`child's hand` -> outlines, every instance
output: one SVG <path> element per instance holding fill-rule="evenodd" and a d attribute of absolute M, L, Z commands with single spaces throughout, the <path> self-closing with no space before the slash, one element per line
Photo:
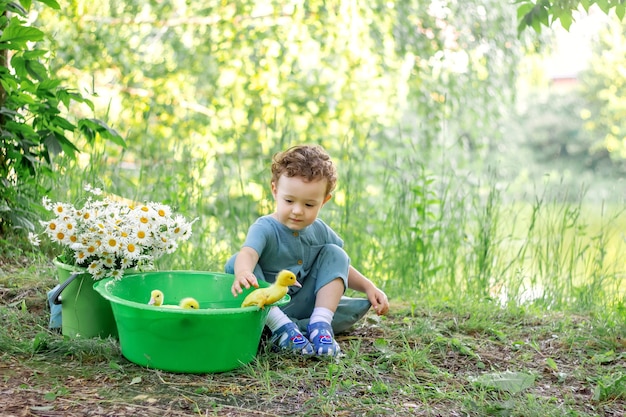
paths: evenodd
<path fill-rule="evenodd" d="M 389 306 L 389 302 L 386 294 L 381 290 L 375 287 L 375 291 L 368 292 L 368 298 L 374 309 L 378 315 L 384 315 L 388 312 Z"/>
<path fill-rule="evenodd" d="M 259 288 L 258 282 L 255 275 L 251 272 L 241 272 L 243 273 L 236 274 L 234 282 L 231 288 L 231 292 L 235 297 L 243 292 L 243 288 L 248 289 L 252 286 L 256 288 Z"/>

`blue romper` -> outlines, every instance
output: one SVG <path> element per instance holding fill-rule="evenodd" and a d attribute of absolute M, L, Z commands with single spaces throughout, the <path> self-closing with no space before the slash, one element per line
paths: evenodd
<path fill-rule="evenodd" d="M 289 287 L 291 302 L 282 308 L 287 315 L 296 319 L 309 318 L 315 305 L 315 296 L 320 288 L 337 278 L 341 278 L 344 283 L 344 292 L 347 287 L 347 279 L 350 260 L 343 248 L 343 241 L 333 230 L 320 219 L 316 219 L 314 223 L 299 231 L 291 230 L 270 215 L 260 217 L 250 226 L 244 245 L 253 249 L 259 254 L 259 260 L 253 272 L 258 279 L 273 283 L 277 273 L 284 268 L 295 273 L 303 288 Z M 227 261 L 225 269 L 227 273 L 233 273 L 236 254 Z"/>

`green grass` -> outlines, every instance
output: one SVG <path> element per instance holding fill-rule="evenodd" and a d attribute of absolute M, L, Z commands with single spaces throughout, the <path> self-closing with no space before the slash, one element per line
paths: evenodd
<path fill-rule="evenodd" d="M 21 404 L 20 399 L 30 400 L 29 406 L 66 415 L 80 415 L 85 409 L 97 413 L 124 413 L 136 415 L 246 415 L 360 416 L 405 415 L 430 416 L 440 415 L 499 416 L 617 416 L 626 405 L 625 348 L 626 320 L 611 322 L 608 316 L 549 313 L 530 307 L 504 307 L 493 301 L 459 303 L 425 300 L 417 305 L 394 303 L 388 317 L 370 315 L 348 332 L 338 337 L 345 355 L 338 359 L 306 359 L 273 353 L 263 346 L 254 362 L 230 372 L 204 375 L 184 375 L 146 369 L 129 362 L 121 354 L 116 340 L 70 340 L 48 330 L 43 287 L 55 283 L 53 278 L 42 278 L 37 283 L 14 267 L 0 278 L 0 289 L 11 287 L 33 295 L 26 303 L 10 306 L 3 294 L 0 315 L 3 325 L 0 330 L 1 387 L 11 390 L 12 404 Z"/>
<path fill-rule="evenodd" d="M 622 204 L 590 201 L 583 192 L 572 194 L 550 184 L 526 199 L 511 193 L 496 176 L 461 175 L 450 169 L 433 170 L 406 154 L 408 170 L 383 165 L 365 167 L 357 158 L 342 158 L 342 177 L 335 198 L 324 208 L 321 216 L 341 234 L 354 265 L 388 293 L 393 303 L 389 317 L 369 316 L 340 339 L 345 356 L 338 360 L 308 360 L 277 355 L 262 349 L 255 361 L 235 371 L 216 375 L 179 375 L 141 368 L 123 359 L 116 340 L 71 340 L 48 331 L 45 293 L 56 281 L 50 261 L 57 250 L 49 245 L 35 253 L 17 237 L 4 237 L 0 278 L 0 349 L 3 384 L 27 403 L 69 415 L 81 415 L 80 406 L 113 414 L 158 415 L 167 409 L 171 415 L 335 415 L 606 416 L 621 415 L 626 399 L 626 317 L 623 256 L 626 218 Z M 125 173 L 114 163 L 99 158 L 79 175 L 71 163 L 51 194 L 54 199 L 75 199 L 86 181 L 128 198 L 165 202 L 190 219 L 197 217 L 191 240 L 157 263 L 160 269 L 222 270 L 225 260 L 238 248 L 254 218 L 273 209 L 263 169 L 247 172 L 237 165 L 252 167 L 251 160 L 211 161 L 212 175 L 196 172 L 184 175 L 194 161 L 181 161 L 170 176 L 159 163 Z"/>
<path fill-rule="evenodd" d="M 612 309 L 623 304 L 626 288 L 623 283 L 626 268 L 620 256 L 626 250 L 623 231 L 626 226 L 626 214 L 619 199 L 609 203 L 589 199 L 585 190 L 571 190 L 561 183 L 546 181 L 531 195 L 516 195 L 496 173 L 461 173 L 443 161 L 423 161 L 414 154 L 398 155 L 395 164 L 371 159 L 346 145 L 336 152 L 340 177 L 335 197 L 322 210 L 321 217 L 342 236 L 353 264 L 395 299 L 417 303 L 425 297 L 440 299 L 492 298 L 517 305 L 531 302 L 545 309 L 585 311 Z M 82 188 L 88 181 L 108 191 L 131 199 L 160 201 L 168 204 L 188 218 L 197 218 L 191 239 L 174 254 L 164 257 L 156 264 L 163 269 L 222 270 L 225 262 L 242 244 L 248 227 L 260 215 L 269 213 L 273 208 L 264 161 L 253 160 L 237 154 L 206 161 L 181 144 L 181 159 L 169 161 L 169 170 L 163 170 L 163 164 L 136 164 L 132 169 L 122 168 L 120 161 L 108 160 L 102 152 L 93 151 L 90 164 L 78 167 L 73 161 L 66 161 L 60 183 L 51 188 L 53 198 L 72 201 L 80 196 Z"/>

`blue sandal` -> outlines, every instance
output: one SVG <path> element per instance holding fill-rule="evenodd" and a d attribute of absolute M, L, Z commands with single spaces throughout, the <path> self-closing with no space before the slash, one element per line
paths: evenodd
<path fill-rule="evenodd" d="M 313 347 L 309 341 L 302 335 L 295 323 L 291 322 L 282 326 L 273 333 L 270 339 L 272 345 L 280 350 L 290 350 L 296 353 L 299 353 L 303 355 L 312 355 L 314 352 Z"/>
<path fill-rule="evenodd" d="M 337 356 L 340 352 L 340 348 L 338 344 L 334 339 L 334 336 L 332 328 L 330 324 L 323 322 L 318 322 L 308 325 L 307 330 L 309 339 L 312 345 L 313 345 L 314 353 L 321 356 Z"/>

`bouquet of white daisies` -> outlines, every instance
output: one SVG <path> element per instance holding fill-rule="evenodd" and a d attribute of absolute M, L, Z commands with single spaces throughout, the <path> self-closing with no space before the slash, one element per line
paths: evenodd
<path fill-rule="evenodd" d="M 91 194 L 81 208 L 64 202 L 53 202 L 47 197 L 43 197 L 43 206 L 55 216 L 50 220 L 40 222 L 44 228 L 43 234 L 47 235 L 50 240 L 66 248 L 64 256 L 60 258 L 63 262 L 85 268 L 95 281 L 107 277 L 121 278 L 127 268 L 135 268 L 143 270 L 153 269 L 153 262 L 163 255 L 175 252 L 180 242 L 187 240 L 192 235 L 191 227 L 194 221 L 189 222 L 181 215 L 173 214 L 169 206 L 155 202 L 138 203 L 103 195 L 102 190 L 88 186 L 84 189 Z M 39 235 L 30 233 L 30 241 L 37 246 L 40 242 Z"/>

